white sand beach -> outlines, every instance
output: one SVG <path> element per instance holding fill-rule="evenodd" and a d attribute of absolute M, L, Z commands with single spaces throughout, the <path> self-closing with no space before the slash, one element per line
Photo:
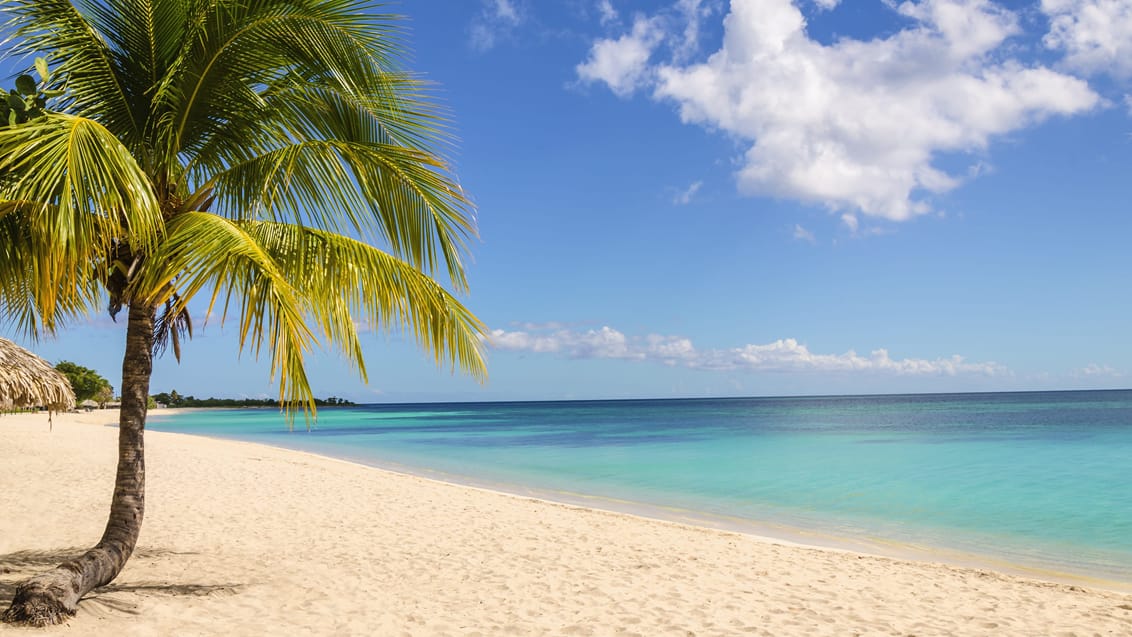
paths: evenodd
<path fill-rule="evenodd" d="M 788 545 L 746 535 L 552 503 L 428 480 L 287 450 L 159 432 L 147 432 L 147 513 L 137 551 L 117 581 L 82 601 L 79 614 L 67 624 L 43 630 L 0 625 L 0 635 L 607 635 L 1132 635 L 1132 596 L 1099 588 L 1033 580 L 987 571 Z M 104 525 L 113 483 L 117 433 L 112 412 L 56 415 L 52 431 L 45 415 L 0 415 L 0 607 L 8 604 L 16 581 L 51 566 L 96 542 Z"/>

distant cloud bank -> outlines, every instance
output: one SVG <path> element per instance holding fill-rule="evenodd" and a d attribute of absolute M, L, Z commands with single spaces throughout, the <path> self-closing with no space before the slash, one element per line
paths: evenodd
<path fill-rule="evenodd" d="M 1122 378 L 1126 375 L 1119 370 L 1109 365 L 1103 365 L 1095 363 L 1091 363 L 1085 367 L 1074 371 L 1073 376 L 1080 378 L 1105 378 L 1118 379 Z"/>
<path fill-rule="evenodd" d="M 939 156 L 983 152 L 992 140 L 1055 116 L 1075 116 L 1107 104 L 1085 79 L 1096 73 L 1126 79 L 1132 76 L 1132 4 L 1125 0 L 1042 0 L 1038 9 L 1049 22 L 1034 21 L 989 0 L 929 0 L 883 3 L 908 24 L 905 28 L 867 40 L 841 38 L 827 45 L 810 37 L 800 3 L 787 0 L 732 0 L 723 21 L 723 44 L 709 55 L 698 54 L 703 23 L 724 12 L 718 2 L 679 0 L 651 15 L 636 14 L 630 26 L 595 41 L 575 71 L 581 83 L 603 84 L 622 98 L 640 92 L 676 105 L 681 120 L 735 136 L 747 145 L 736 174 L 741 192 L 817 203 L 856 221 L 856 215 L 900 222 L 932 211 L 931 198 L 981 174 L 979 169 L 952 171 L 939 167 Z M 838 10 L 837 0 L 817 0 L 811 10 Z M 1024 33 L 1022 24 L 1048 24 L 1048 33 Z M 1049 66 L 1037 60 L 1033 50 L 1061 56 Z M 602 0 L 602 16 L 612 15 L 613 5 Z M 1018 46 L 1026 36 L 1034 46 Z"/>
<path fill-rule="evenodd" d="M 957 355 L 948 358 L 928 359 L 893 359 L 885 349 L 877 349 L 864 357 L 851 350 L 841 354 L 822 354 L 811 352 L 806 346 L 791 338 L 778 340 L 767 344 L 751 344 L 728 349 L 697 349 L 689 338 L 651 334 L 641 337 L 631 337 L 608 326 L 589 330 L 573 329 L 553 325 L 546 327 L 530 326 L 514 331 L 499 329 L 491 331 L 488 344 L 495 350 L 550 354 L 579 359 L 616 359 L 644 361 L 696 369 L 728 371 L 737 370 L 781 372 L 868 372 L 912 376 L 942 375 L 946 376 L 969 375 L 998 376 L 1009 375 L 1009 369 L 996 363 L 972 363 Z"/>

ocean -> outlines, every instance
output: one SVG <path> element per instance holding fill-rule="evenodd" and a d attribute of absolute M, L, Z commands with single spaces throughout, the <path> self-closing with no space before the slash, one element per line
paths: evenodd
<path fill-rule="evenodd" d="M 148 428 L 265 443 L 502 491 L 727 528 L 805 542 L 902 555 L 948 556 L 947 561 L 1014 568 L 1037 574 L 1077 574 L 1132 584 L 1132 390 L 1047 392 L 811 397 L 373 405 L 322 409 L 309 432 L 299 415 L 291 432 L 284 417 L 274 410 L 199 410 L 151 420 Z"/>

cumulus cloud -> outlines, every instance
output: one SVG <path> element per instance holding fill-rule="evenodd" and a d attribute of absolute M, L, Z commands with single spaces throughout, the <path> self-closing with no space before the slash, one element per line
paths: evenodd
<path fill-rule="evenodd" d="M 781 339 L 766 345 L 748 345 L 728 351 L 714 352 L 705 361 L 703 366 L 718 369 L 744 369 L 774 371 L 871 372 L 884 372 L 899 375 L 939 375 L 954 376 L 960 374 L 996 375 L 1005 372 L 1005 368 L 994 363 L 969 363 L 957 355 L 948 358 L 930 359 L 892 359 L 886 349 L 873 350 L 868 356 L 862 356 L 851 350 L 842 354 L 815 354 L 794 339 Z"/>
<path fill-rule="evenodd" d="M 897 221 L 931 212 L 930 195 L 954 189 L 968 174 L 951 174 L 935 165 L 939 154 L 982 152 L 993 138 L 1057 115 L 1072 115 L 1095 107 L 1100 99 L 1083 80 L 1042 66 L 1027 65 L 1008 56 L 1007 40 L 1020 32 L 1016 15 L 986 0 L 928 0 L 888 4 L 912 23 L 903 30 L 867 41 L 847 38 L 826 45 L 809 37 L 803 12 L 789 0 L 733 0 L 724 22 L 723 46 L 700 63 L 683 63 L 678 53 L 685 35 L 665 21 L 638 18 L 633 31 L 618 39 L 601 39 L 594 43 L 589 61 L 576 69 L 581 80 L 605 82 L 619 96 L 647 88 L 654 99 L 675 103 L 682 121 L 729 133 L 748 145 L 737 174 L 740 191 L 820 204 L 844 214 L 857 214 Z M 663 41 L 670 41 L 668 61 L 648 62 Z M 613 49 L 636 52 L 613 57 Z M 835 2 L 818 2 L 831 9 Z"/>
<path fill-rule="evenodd" d="M 483 6 L 481 11 L 470 27 L 470 42 L 473 48 L 480 51 L 485 51 L 494 47 L 501 38 L 507 37 L 523 22 L 523 14 L 513 0 L 483 0 Z"/>
<path fill-rule="evenodd" d="M 586 83 L 595 82 L 603 82 L 617 95 L 626 96 L 647 83 L 649 70 L 648 63 L 653 51 L 660 42 L 663 36 L 659 20 L 637 16 L 630 32 L 616 39 L 602 39 L 593 44 L 587 61 L 576 66 L 576 72 L 580 80 Z"/>
<path fill-rule="evenodd" d="M 597 330 L 575 331 L 563 329 L 542 333 L 538 330 L 522 331 L 507 331 L 498 329 L 491 332 L 489 342 L 495 349 L 515 351 L 526 351 L 540 353 L 563 353 L 574 358 L 644 358 L 644 354 L 629 347 L 628 338 L 622 333 L 607 326 Z"/>
<path fill-rule="evenodd" d="M 881 373 L 905 376 L 1005 375 L 1010 371 L 996 363 L 971 363 L 960 356 L 932 359 L 893 359 L 886 349 L 878 349 L 865 356 L 851 350 L 841 354 L 815 354 L 795 339 L 780 339 L 768 344 L 750 344 L 728 349 L 697 349 L 690 339 L 678 336 L 648 335 L 644 337 L 631 337 L 611 327 L 604 326 L 599 329 L 582 330 L 512 331 L 497 329 L 492 331 L 488 340 L 490 346 L 497 350 L 556 354 L 577 359 L 618 359 L 656 362 L 666 365 L 708 370 L 776 372 L 792 372 Z"/>
<path fill-rule="evenodd" d="M 1064 53 L 1066 66 L 1087 73 L 1106 73 L 1122 78 L 1132 77 L 1132 4 L 1125 0 L 1041 0 L 1041 10 L 1050 18 L 1050 30 L 1043 40 L 1044 44 L 1051 49 Z"/>

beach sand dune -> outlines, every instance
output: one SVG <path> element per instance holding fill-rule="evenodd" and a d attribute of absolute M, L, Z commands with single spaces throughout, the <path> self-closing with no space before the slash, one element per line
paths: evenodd
<path fill-rule="evenodd" d="M 1132 596 L 1104 590 L 1031 580 L 992 572 L 780 544 L 745 535 L 562 505 L 427 480 L 286 450 L 158 432 L 147 433 L 148 509 L 138 549 L 119 579 L 81 603 L 79 615 L 63 626 L 39 631 L 0 625 L 0 635 L 485 635 L 1132 635 Z M 0 607 L 8 603 L 16 581 L 81 551 L 101 535 L 112 487 L 117 430 L 103 425 L 113 414 L 57 415 L 51 432 L 45 416 L 0 416 Z"/>

